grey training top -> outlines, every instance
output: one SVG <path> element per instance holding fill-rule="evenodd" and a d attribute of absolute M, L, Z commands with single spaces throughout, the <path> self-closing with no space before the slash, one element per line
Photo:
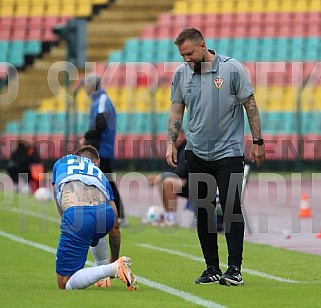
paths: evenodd
<path fill-rule="evenodd" d="M 210 161 L 221 159 L 227 157 L 242 156 L 244 152 L 243 148 L 244 128 L 244 115 L 242 103 L 253 93 L 253 87 L 245 70 L 241 63 L 234 59 L 229 57 L 217 54 L 212 50 L 208 50 L 216 56 L 210 69 L 206 72 L 198 73 L 194 73 L 187 63 L 181 64 L 174 73 L 171 90 L 171 99 L 172 103 L 180 103 L 185 104 L 187 111 L 188 125 L 188 129 L 186 150 L 191 150 L 196 155 L 202 159 Z"/>

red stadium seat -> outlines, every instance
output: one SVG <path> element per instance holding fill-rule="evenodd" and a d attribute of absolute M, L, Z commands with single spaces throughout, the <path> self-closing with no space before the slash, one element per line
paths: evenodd
<path fill-rule="evenodd" d="M 1 31 L 3 29 L 11 29 L 12 26 L 13 28 L 13 18 L 9 17 L 7 17 L 1 16 L 0 21 L 0 27 Z"/>
<path fill-rule="evenodd" d="M 0 36 L 2 40 L 6 40 L 7 41 L 11 39 L 11 34 L 10 29 L 2 28 L 0 28 Z"/>
<path fill-rule="evenodd" d="M 220 24 L 220 19 L 221 19 L 220 15 L 212 13 L 208 14 L 202 15 L 205 22 L 205 25 L 211 27 L 215 28 L 219 26 Z"/>
<path fill-rule="evenodd" d="M 278 32 L 278 29 L 276 25 L 274 24 L 267 24 L 269 25 L 265 25 L 262 29 L 262 36 L 267 37 L 272 37 L 277 36 Z"/>
<path fill-rule="evenodd" d="M 15 28 L 12 32 L 10 38 L 12 40 L 20 40 L 24 41 L 26 37 L 26 28 Z"/>
<path fill-rule="evenodd" d="M 248 26 L 249 22 L 249 14 L 245 13 L 239 13 L 235 15 L 235 19 L 234 23 L 236 28 L 239 27 L 244 27 Z"/>
<path fill-rule="evenodd" d="M 246 26 L 245 24 L 241 25 L 240 25 L 235 28 L 234 31 L 231 31 L 231 36 L 234 37 L 238 37 L 236 38 L 240 37 L 243 38 L 248 36 L 249 30 Z"/>
<path fill-rule="evenodd" d="M 157 22 L 156 23 L 157 26 L 167 27 L 174 21 L 175 17 L 175 16 L 170 13 L 161 13 L 158 18 Z"/>
<path fill-rule="evenodd" d="M 28 24 L 27 22 L 28 28 L 32 29 L 39 28 L 43 26 L 43 19 L 44 18 L 36 16 L 38 17 L 29 17 Z"/>
<path fill-rule="evenodd" d="M 256 25 L 260 25 L 264 19 L 264 14 L 262 13 L 252 13 L 252 15 L 251 13 L 249 17 L 250 25 L 252 26 Z"/>
<path fill-rule="evenodd" d="M 29 28 L 27 31 L 26 36 L 25 35 L 26 40 L 36 40 L 40 41 L 41 39 L 42 34 L 42 30 L 41 27 L 34 27 L 33 29 Z"/>
<path fill-rule="evenodd" d="M 195 26 L 193 27 L 199 28 L 203 26 L 203 23 L 205 23 L 205 19 L 204 19 L 202 14 L 193 14 L 189 15 L 189 24 Z"/>
<path fill-rule="evenodd" d="M 262 35 L 262 29 L 260 25 L 254 25 L 256 24 L 252 25 L 251 25 L 248 32 L 248 36 L 253 37 L 261 37 Z"/>
<path fill-rule="evenodd" d="M 220 23 L 222 28 L 228 27 L 232 26 L 235 20 L 235 15 L 231 13 L 224 13 L 226 14 L 222 14 L 221 17 Z"/>
<path fill-rule="evenodd" d="M 180 27 L 184 28 L 187 27 L 188 23 L 188 15 L 184 14 L 178 14 L 180 15 L 175 15 L 175 17 L 174 21 L 175 27 Z M 169 21 L 169 24 L 172 24 L 172 21 Z"/>

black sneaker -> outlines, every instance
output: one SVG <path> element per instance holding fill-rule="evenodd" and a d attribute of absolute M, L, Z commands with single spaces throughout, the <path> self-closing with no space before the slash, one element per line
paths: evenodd
<path fill-rule="evenodd" d="M 221 277 L 219 281 L 219 282 L 221 285 L 234 286 L 244 285 L 243 279 L 241 274 L 240 269 L 238 266 L 230 265 L 227 270 Z"/>
<path fill-rule="evenodd" d="M 218 283 L 222 274 L 221 269 L 217 270 L 213 267 L 215 266 L 210 266 L 203 272 L 201 276 L 194 281 L 195 284 L 207 284 Z"/>

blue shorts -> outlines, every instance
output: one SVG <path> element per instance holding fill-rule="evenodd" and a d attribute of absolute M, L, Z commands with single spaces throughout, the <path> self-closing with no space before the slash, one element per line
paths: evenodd
<path fill-rule="evenodd" d="M 96 246 L 100 238 L 104 237 L 113 227 L 115 220 L 115 215 L 112 207 L 106 204 L 95 206 L 73 206 L 66 209 L 63 214 L 60 228 L 61 232 L 56 255 L 56 273 L 62 276 L 70 276 L 84 267 L 87 257 L 89 246 Z"/>

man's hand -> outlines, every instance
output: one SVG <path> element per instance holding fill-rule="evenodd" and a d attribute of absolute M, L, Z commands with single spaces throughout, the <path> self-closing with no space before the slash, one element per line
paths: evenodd
<path fill-rule="evenodd" d="M 264 143 L 263 145 L 253 144 L 252 149 L 252 155 L 253 159 L 252 162 L 255 162 L 258 168 L 265 160 L 265 152 Z"/>
<path fill-rule="evenodd" d="M 177 150 L 174 144 L 172 143 L 168 143 L 167 146 L 166 159 L 169 166 L 173 168 L 177 167 Z"/>
<path fill-rule="evenodd" d="M 86 142 L 86 139 L 83 137 L 79 139 L 79 141 L 80 147 L 84 146 Z"/>

